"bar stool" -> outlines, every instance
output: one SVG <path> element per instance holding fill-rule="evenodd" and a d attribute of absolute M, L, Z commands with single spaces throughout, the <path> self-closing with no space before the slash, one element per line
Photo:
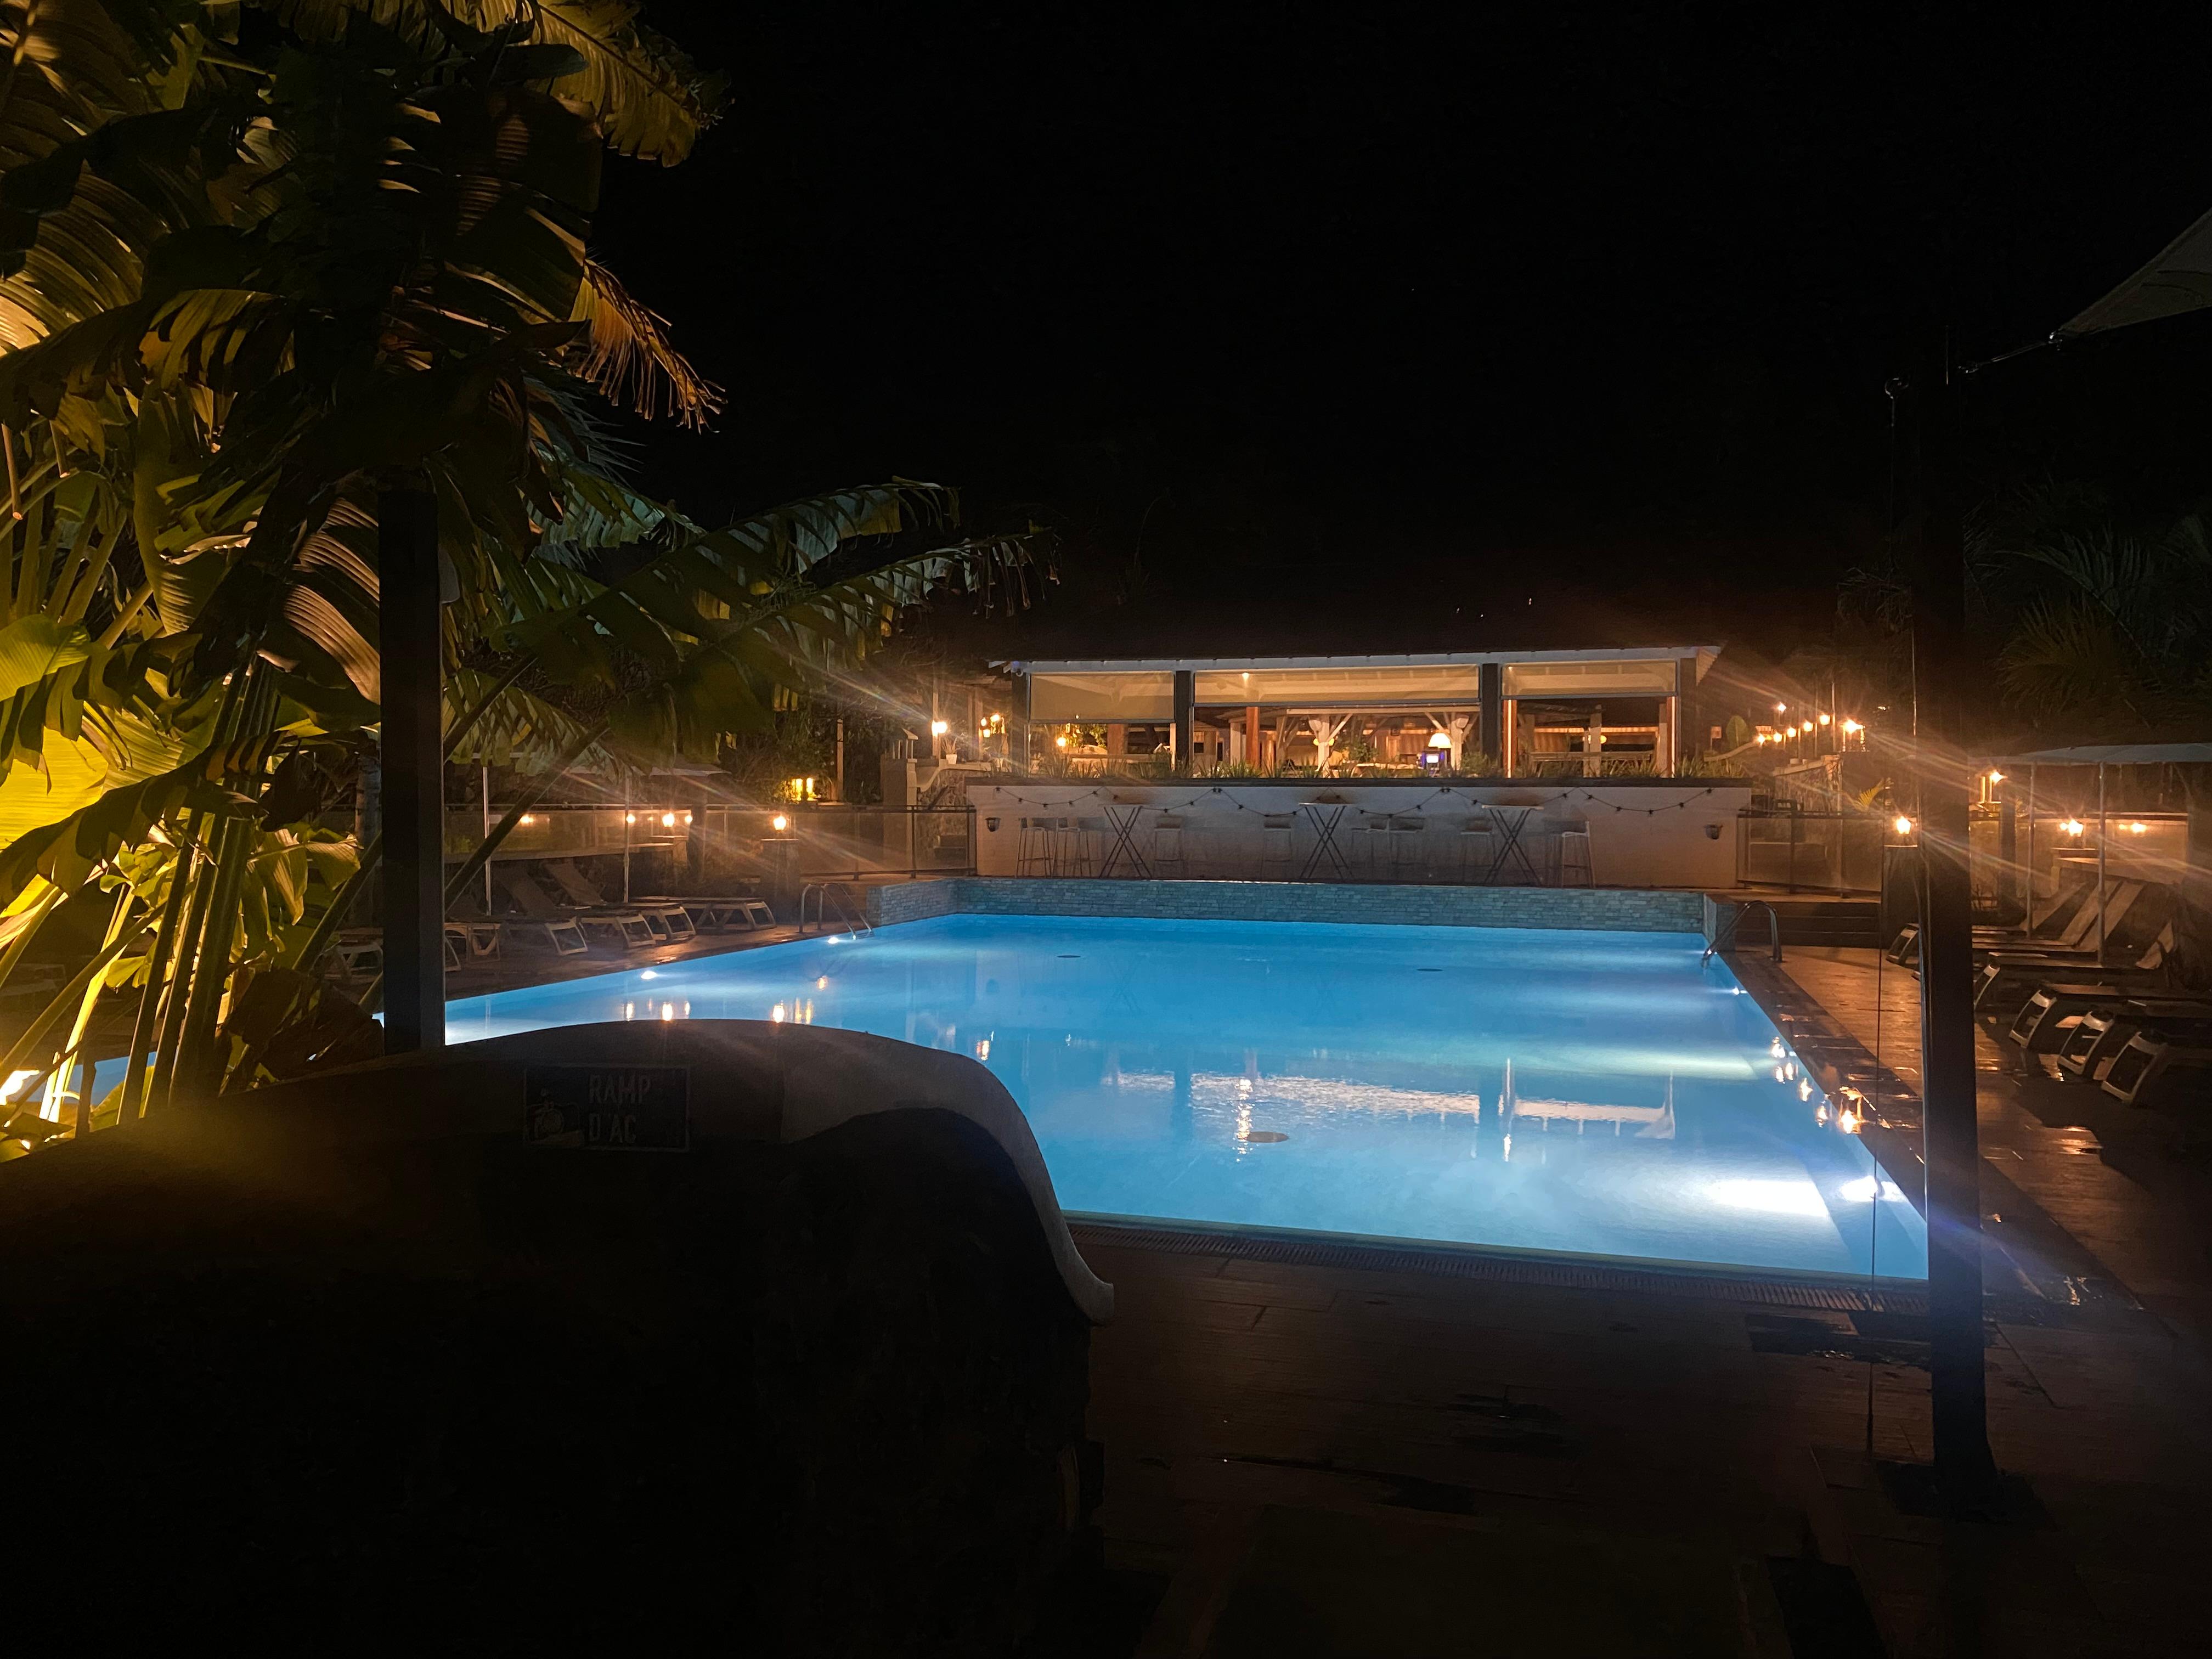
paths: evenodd
<path fill-rule="evenodd" d="M 1152 824 L 1149 838 L 1147 861 L 1155 876 L 1179 878 L 1185 873 L 1185 820 L 1179 816 L 1164 813 Z"/>
<path fill-rule="evenodd" d="M 1085 878 L 1097 873 L 1105 854 L 1110 826 L 1103 817 L 1076 817 L 1071 828 L 1072 846 L 1069 874 Z"/>
<path fill-rule="evenodd" d="M 1054 854 L 1052 819 L 1025 817 L 1019 819 L 1017 853 L 1017 875 L 1021 876 L 1042 876 L 1051 874 Z"/>
<path fill-rule="evenodd" d="M 1294 813 L 1264 814 L 1261 820 L 1260 880 L 1286 880 L 1291 878 L 1297 817 Z"/>
<path fill-rule="evenodd" d="M 1556 837 L 1556 884 L 1562 886 L 1595 887 L 1589 823 L 1584 821 L 1561 825 Z"/>
<path fill-rule="evenodd" d="M 1363 878 L 1374 879 L 1379 872 L 1387 872 L 1393 853 L 1391 848 L 1392 817 L 1386 813 L 1364 812 L 1351 833 L 1353 871 Z"/>
<path fill-rule="evenodd" d="M 1490 818 L 1478 808 L 1460 827 L 1454 838 L 1457 846 L 1457 879 L 1462 883 L 1488 884 L 1496 864 L 1496 843 Z"/>
<path fill-rule="evenodd" d="M 1386 836 L 1390 873 L 1395 881 L 1421 875 L 1421 855 L 1425 840 L 1425 819 L 1419 813 L 1393 816 Z"/>

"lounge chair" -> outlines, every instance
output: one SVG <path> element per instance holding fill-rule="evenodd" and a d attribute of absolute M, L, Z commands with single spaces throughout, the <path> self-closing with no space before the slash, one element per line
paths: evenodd
<path fill-rule="evenodd" d="M 504 872 L 498 879 L 528 924 L 544 928 L 550 939 L 561 931 L 586 944 L 596 933 L 622 950 L 648 948 L 663 942 L 640 912 L 616 908 L 580 910 L 557 905 L 526 872 Z M 575 954 L 574 950 L 562 950 L 562 954 Z"/>
<path fill-rule="evenodd" d="M 724 931 L 740 924 L 750 931 L 775 926 L 773 911 L 764 900 L 754 896 L 651 896 L 635 902 L 641 906 L 679 906 L 686 911 L 698 931 Z"/>
<path fill-rule="evenodd" d="M 2098 1005 L 2083 1012 L 2055 1054 L 2061 1077 L 2094 1084 L 2137 1033 L 2148 1028 L 2163 1034 L 2187 1035 L 2212 1028 L 2212 1000 L 2158 998 Z"/>
<path fill-rule="evenodd" d="M 384 964 L 383 940 L 380 929 L 372 928 L 340 929 L 332 946 L 338 958 L 343 976 L 349 981 L 368 981 L 382 974 Z"/>
<path fill-rule="evenodd" d="M 1976 926 L 1972 934 L 1975 951 L 2003 949 L 2073 949 L 2080 946 L 2095 924 L 2096 910 L 2094 880 L 2076 882 L 2054 898 L 2051 906 L 2025 935 L 2015 929 Z M 1917 967 L 1920 927 L 1917 922 L 1903 926 L 1885 955 L 1900 966 Z M 2112 896 L 2123 884 L 2116 878 L 2106 883 L 2108 910 Z"/>
<path fill-rule="evenodd" d="M 496 920 L 478 918 L 447 919 L 444 924 L 450 964 L 458 967 L 501 957 L 503 925 Z"/>
<path fill-rule="evenodd" d="M 2051 981 L 2039 985 L 2011 1022 L 2007 1035 L 2029 1054 L 2063 1051 L 2082 1020 L 2100 1007 L 2120 1006 L 2145 1019 L 2212 1015 L 2212 1003 L 2193 997 L 2163 997 L 2105 981 Z"/>
<path fill-rule="evenodd" d="M 2212 1025 L 2176 1030 L 2147 1026 L 2135 1033 L 2112 1063 L 2099 1087 L 2106 1093 L 2132 1107 L 2147 1104 L 2146 1096 L 2172 1070 L 2212 1067 Z"/>
<path fill-rule="evenodd" d="M 1977 1010 L 1994 1010 L 2008 1000 L 2008 993 L 2052 977 L 2092 976 L 2114 984 L 2164 982 L 2166 958 L 2173 947 L 2174 937 L 2171 922 L 2162 928 L 2132 964 L 2098 965 L 2092 952 L 1995 951 L 1985 958 L 1973 1000 Z M 2126 908 L 2133 908 L 2135 895 L 2126 898 Z M 2117 915 L 2125 916 L 2125 908 Z"/>
<path fill-rule="evenodd" d="M 659 943 L 677 943 L 696 938 L 697 929 L 685 905 L 675 901 L 629 899 L 615 904 L 605 899 L 571 860 L 548 860 L 545 868 L 574 905 L 585 911 L 632 912 L 642 915 Z"/>

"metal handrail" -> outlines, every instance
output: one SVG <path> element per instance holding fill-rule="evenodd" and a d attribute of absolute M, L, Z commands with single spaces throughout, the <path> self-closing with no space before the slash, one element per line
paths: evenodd
<path fill-rule="evenodd" d="M 1707 946 L 1701 957 L 1701 964 L 1723 948 L 1726 942 L 1733 937 L 1743 915 L 1751 907 L 1755 905 L 1767 911 L 1770 921 L 1770 941 L 1773 962 L 1778 964 L 1784 960 L 1779 933 L 1778 914 L 1770 902 L 1758 899 L 1730 901 L 1734 907 L 1727 921 Z"/>
<path fill-rule="evenodd" d="M 800 892 L 797 924 L 799 933 L 808 933 L 808 899 L 813 900 L 814 926 L 817 930 L 828 930 L 827 912 L 833 902 L 842 924 L 840 930 L 857 934 L 871 934 L 873 929 L 862 913 L 855 912 L 848 903 L 842 883 L 819 882 L 805 884 Z"/>

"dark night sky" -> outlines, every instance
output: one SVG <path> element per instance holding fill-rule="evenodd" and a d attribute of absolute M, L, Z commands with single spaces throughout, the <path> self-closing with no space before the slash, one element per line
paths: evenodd
<path fill-rule="evenodd" d="M 682 168 L 611 167 L 597 246 L 731 397 L 710 435 L 642 432 L 641 481 L 710 519 L 820 488 L 901 473 L 963 484 L 984 518 L 1034 514 L 1065 532 L 1066 581 L 981 642 L 994 653 L 1375 650 L 1724 636 L 1780 648 L 1826 621 L 1837 579 L 1879 536 L 1888 457 L 1883 384 L 1941 323 L 1973 358 L 2046 334 L 2212 204 L 2202 37 L 2158 36 L 2076 9 L 2043 22 L 2008 8 L 1939 28 L 1811 9 L 1528 9 L 1271 6 L 730 5 L 657 0 L 649 18 L 732 81 L 728 114 Z M 2063 474 L 2105 482 L 2128 511 L 2170 511 L 2212 489 L 2212 329 L 2186 321 L 2029 359 L 1979 383 L 1976 468 L 1988 480 Z"/>

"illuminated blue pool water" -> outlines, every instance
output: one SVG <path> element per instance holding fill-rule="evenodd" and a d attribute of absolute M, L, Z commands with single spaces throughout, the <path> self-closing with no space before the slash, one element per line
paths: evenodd
<path fill-rule="evenodd" d="M 1694 935 L 961 915 L 905 925 L 841 942 L 815 939 L 451 1003 L 447 1030 L 456 1042 L 563 1024 L 669 1018 L 777 1018 L 858 1030 L 976 1056 L 1027 1112 L 1064 1207 L 1074 1212 L 1834 1273 L 1920 1278 L 1926 1269 L 1923 1224 L 1800 1072 L 1765 1014 Z"/>

